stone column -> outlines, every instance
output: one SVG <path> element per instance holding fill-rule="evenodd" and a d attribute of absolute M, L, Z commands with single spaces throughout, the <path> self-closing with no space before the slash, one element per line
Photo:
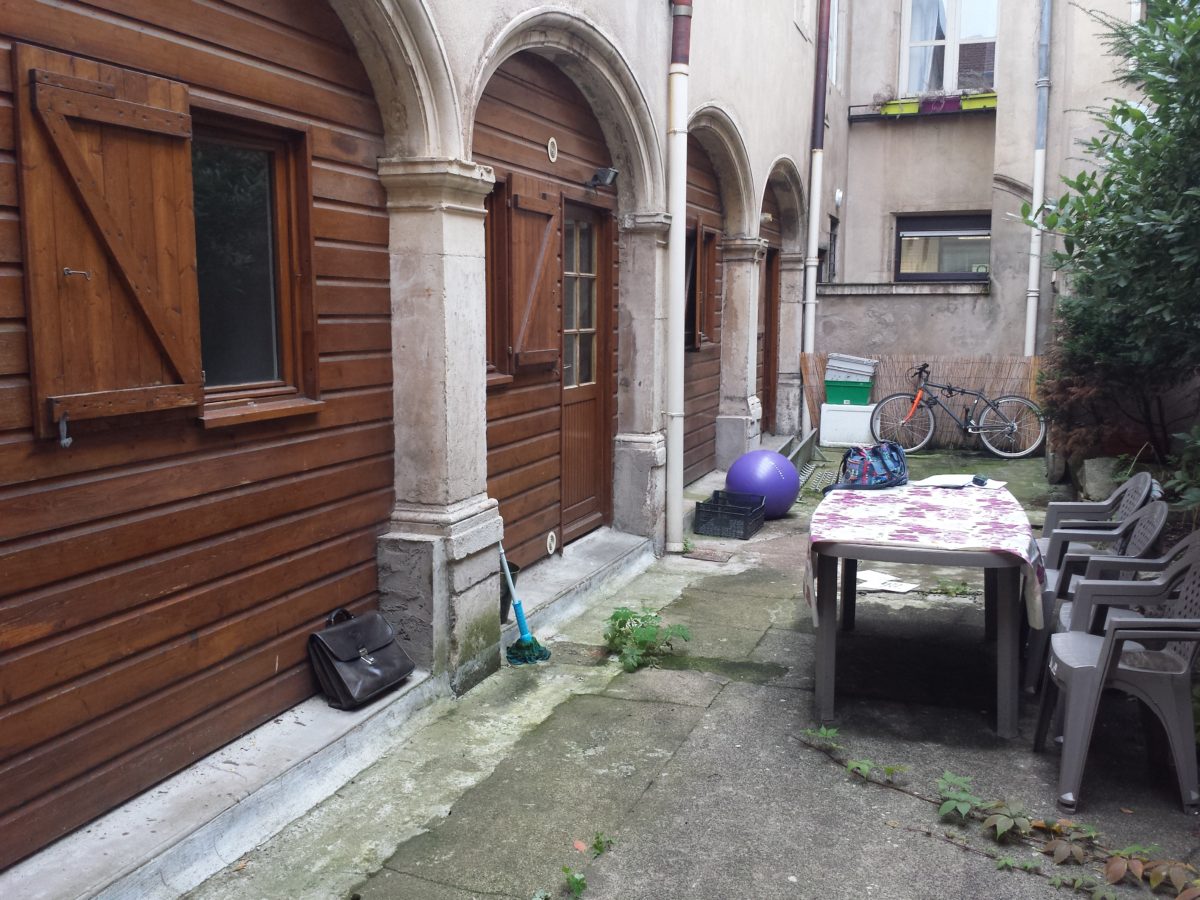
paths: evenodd
<path fill-rule="evenodd" d="M 396 627 L 406 651 L 421 665 L 448 676 L 455 691 L 464 692 L 499 666 L 499 542 L 503 529 L 496 502 L 486 495 L 485 339 L 486 323 L 484 200 L 495 182 L 490 168 L 452 159 L 381 160 L 380 177 L 387 192 L 390 219 L 391 311 L 396 500 L 388 530 L 377 545 L 382 611 Z"/>
<path fill-rule="evenodd" d="M 775 417 L 776 431 L 779 435 L 800 433 L 803 389 L 803 374 L 800 367 L 802 347 L 804 271 L 804 254 L 799 252 L 780 253 L 780 273 L 781 277 L 778 340 L 778 379 Z"/>
<path fill-rule="evenodd" d="M 756 393 L 756 372 L 759 287 L 761 264 L 766 252 L 766 242 L 758 238 L 727 238 L 722 244 L 724 299 L 722 316 L 720 397 L 716 427 L 716 460 L 718 468 L 726 468 L 743 453 L 758 446 L 761 428 L 761 405 Z"/>
<path fill-rule="evenodd" d="M 657 554 L 663 552 L 665 520 L 665 473 L 666 451 L 663 417 L 665 398 L 667 265 L 666 246 L 669 216 L 662 213 L 644 213 L 622 216 L 619 220 L 621 265 L 618 334 L 618 433 L 615 439 L 613 516 L 616 529 L 652 538 Z"/>

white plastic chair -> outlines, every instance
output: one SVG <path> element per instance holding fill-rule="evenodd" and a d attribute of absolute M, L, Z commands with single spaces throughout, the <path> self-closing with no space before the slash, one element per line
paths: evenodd
<path fill-rule="evenodd" d="M 1055 630 L 1068 631 L 1072 605 L 1070 601 L 1072 582 L 1078 575 L 1090 578 L 1129 578 L 1118 567 L 1100 562 L 1093 566 L 1092 560 L 1114 560 L 1121 562 L 1145 556 L 1152 551 L 1163 529 L 1169 509 L 1164 501 L 1154 501 L 1136 510 L 1110 530 L 1089 530 L 1061 529 L 1055 532 L 1053 540 L 1064 549 L 1055 568 L 1046 560 L 1046 579 L 1042 590 L 1043 628 L 1029 633 L 1023 687 L 1029 693 L 1035 692 L 1045 668 L 1050 636 Z M 1083 550 L 1071 551 L 1078 541 L 1087 541 L 1087 546 Z M 1108 546 L 1109 555 L 1100 556 L 1101 548 Z"/>
<path fill-rule="evenodd" d="M 1058 806 L 1069 813 L 1077 809 L 1080 785 L 1102 689 L 1115 688 L 1138 698 L 1163 722 L 1174 759 L 1183 807 L 1188 812 L 1200 811 L 1193 713 L 1191 703 L 1191 672 L 1200 644 L 1200 541 L 1189 540 L 1187 547 L 1157 578 L 1149 581 L 1082 580 L 1077 587 L 1074 614 L 1081 621 L 1094 608 L 1108 608 L 1102 636 L 1074 630 L 1052 635 L 1048 669 L 1050 676 L 1040 707 L 1033 749 L 1042 751 L 1055 707 L 1061 701 L 1064 714 L 1063 744 L 1058 787 Z M 1134 605 L 1157 613 L 1153 617 L 1122 608 Z"/>

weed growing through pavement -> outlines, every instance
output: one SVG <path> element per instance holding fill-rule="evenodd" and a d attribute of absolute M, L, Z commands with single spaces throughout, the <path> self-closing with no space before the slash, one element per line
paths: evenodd
<path fill-rule="evenodd" d="M 690 631 L 683 625 L 665 625 L 657 613 L 649 609 L 637 611 L 624 607 L 613 610 L 603 636 L 609 652 L 617 653 L 625 672 L 632 672 L 645 665 L 654 665 L 659 657 L 675 652 L 674 641 L 679 640 L 688 641 L 691 637 Z"/>
<path fill-rule="evenodd" d="M 1181 900 L 1200 900 L 1200 871 L 1190 863 L 1163 858 L 1161 847 L 1136 845 L 1117 850 L 1103 846 L 1101 834 L 1093 827 L 1065 819 L 1037 818 L 1014 800 L 985 801 L 973 792 L 972 777 L 946 771 L 936 782 L 938 797 L 929 796 L 898 782 L 894 775 L 905 768 L 901 766 L 880 766 L 868 759 L 852 758 L 837 741 L 837 728 L 802 729 L 798 740 L 843 767 L 850 776 L 901 792 L 935 806 L 939 820 L 954 819 L 963 830 L 890 822 L 886 824 L 948 843 L 966 852 L 991 859 L 997 870 L 1015 872 L 1045 879 L 1052 886 L 1097 900 L 1118 900 L 1117 887 L 1136 888 L 1142 895 L 1156 894 Z M 1048 873 L 1036 858 L 1021 859 L 1010 852 L 1021 847 L 1049 858 L 1054 867 Z M 979 834 L 987 843 L 973 839 Z"/>
<path fill-rule="evenodd" d="M 586 877 L 583 873 L 574 871 L 568 866 L 561 867 L 565 877 L 565 885 L 566 889 L 573 898 L 580 898 L 583 894 L 587 887 Z"/>
<path fill-rule="evenodd" d="M 591 850 L 593 854 L 593 859 L 597 858 L 606 852 L 612 849 L 614 841 L 601 832 L 596 832 L 591 845 Z"/>
<path fill-rule="evenodd" d="M 930 592 L 935 594 L 953 597 L 959 597 L 971 594 L 976 592 L 964 581 L 945 578 L 940 578 Z"/>

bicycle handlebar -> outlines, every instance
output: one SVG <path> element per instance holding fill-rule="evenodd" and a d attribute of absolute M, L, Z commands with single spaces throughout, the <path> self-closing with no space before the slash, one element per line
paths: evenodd
<path fill-rule="evenodd" d="M 917 379 L 922 386 L 927 379 L 930 367 L 926 361 L 908 371 L 910 378 Z"/>

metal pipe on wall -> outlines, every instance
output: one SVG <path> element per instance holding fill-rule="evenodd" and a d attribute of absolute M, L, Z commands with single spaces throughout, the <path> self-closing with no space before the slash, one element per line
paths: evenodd
<path fill-rule="evenodd" d="M 1050 45 L 1053 11 L 1053 0 L 1041 0 L 1041 13 L 1039 30 L 1036 129 L 1031 209 L 1033 218 L 1040 225 L 1045 194 L 1046 158 L 1046 141 L 1049 113 L 1048 109 L 1050 86 Z M 1031 227 L 1028 278 L 1026 297 L 1026 317 L 1024 341 L 1024 356 L 1033 356 L 1035 352 L 1038 312 L 1041 290 L 1041 264 L 1043 235 L 1039 227 Z"/>
<path fill-rule="evenodd" d="M 802 347 L 805 354 L 813 354 L 815 346 L 815 324 L 817 301 L 816 295 L 821 209 L 823 186 L 823 152 L 825 125 L 825 106 L 828 78 L 828 60 L 831 0 L 821 0 L 818 17 L 816 65 L 814 79 L 813 111 L 806 253 Z M 809 392 L 805 384 L 802 395 L 802 433 L 806 438 L 812 430 L 808 398 Z"/>
<path fill-rule="evenodd" d="M 666 396 L 666 548 L 667 552 L 683 552 L 683 513 L 684 395 L 686 288 L 685 277 L 688 83 L 690 55 L 692 0 L 674 0 L 671 4 L 672 26 L 671 60 L 668 77 L 668 212 L 670 219 L 668 238 L 667 354 Z"/>

